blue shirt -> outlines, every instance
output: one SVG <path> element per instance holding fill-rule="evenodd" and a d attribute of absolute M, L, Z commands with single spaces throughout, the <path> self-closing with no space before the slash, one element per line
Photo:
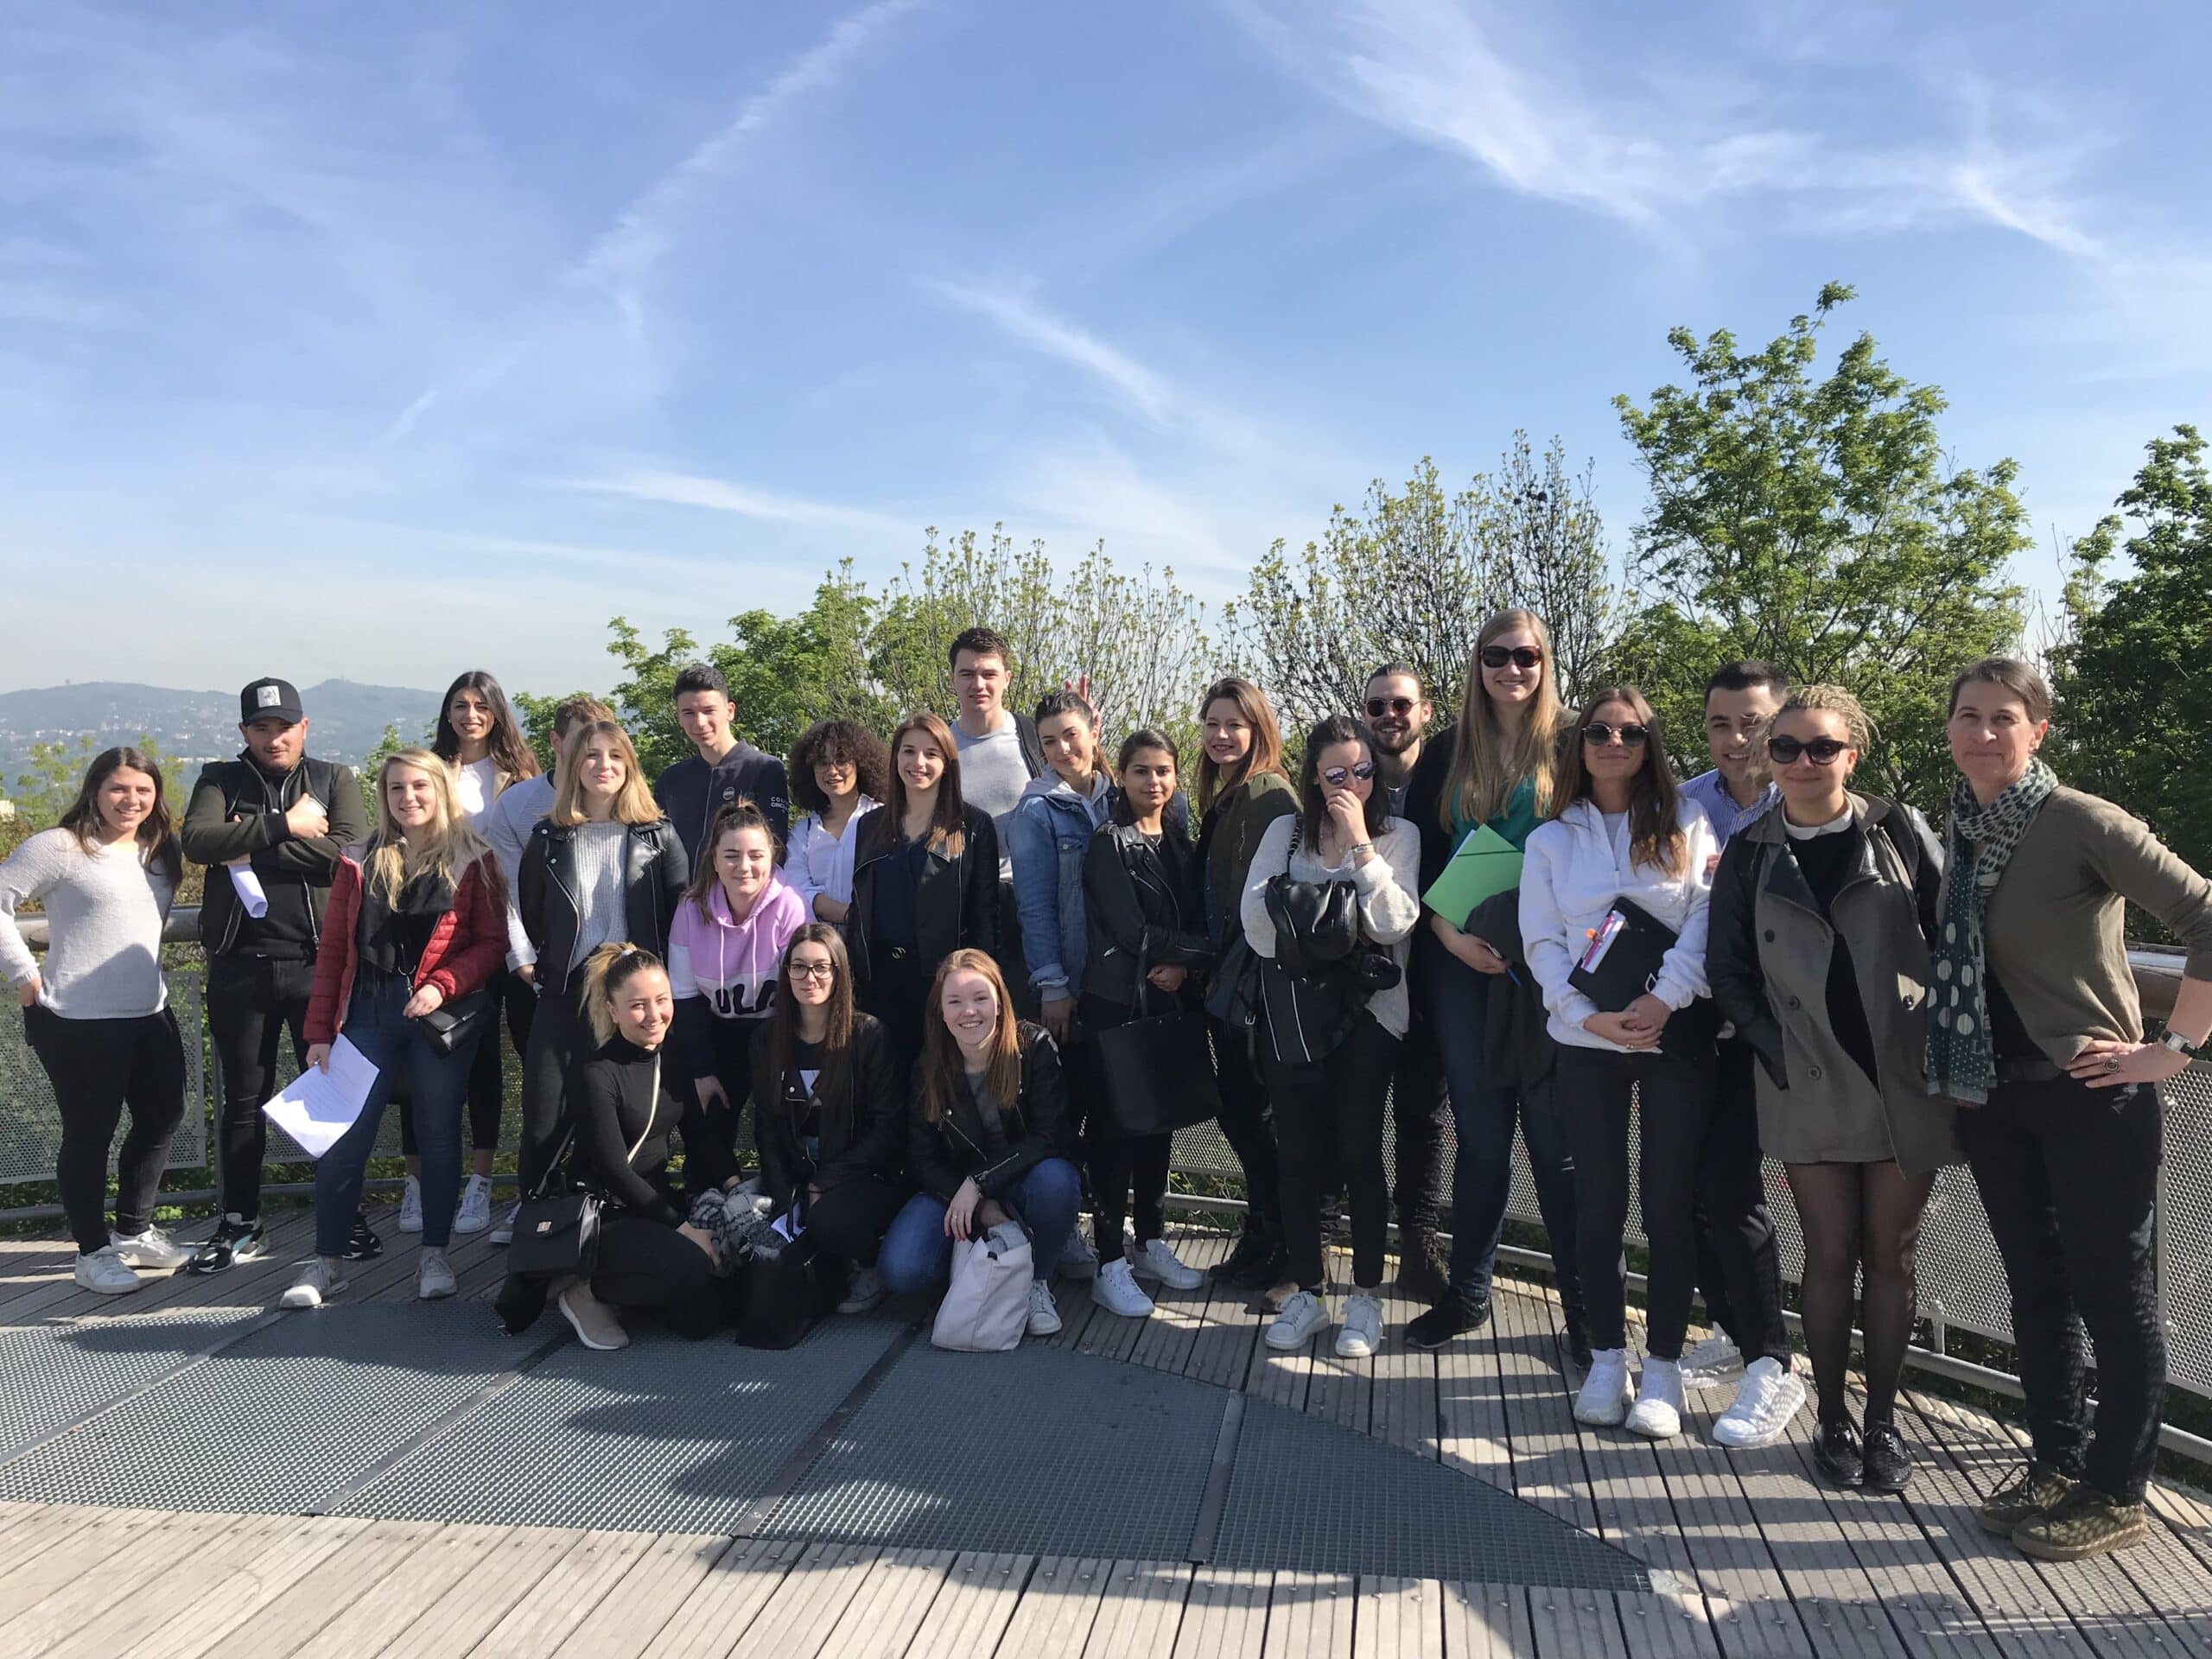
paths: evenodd
<path fill-rule="evenodd" d="M 1781 798 L 1778 787 L 1770 781 L 1750 807 L 1739 807 L 1716 768 L 1696 776 L 1681 785 L 1681 792 L 1701 808 L 1713 828 L 1717 840 L 1724 848 L 1732 836 L 1756 820 Z"/>

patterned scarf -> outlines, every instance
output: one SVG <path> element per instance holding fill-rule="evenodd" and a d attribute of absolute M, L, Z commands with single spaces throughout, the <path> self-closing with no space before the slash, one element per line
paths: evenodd
<path fill-rule="evenodd" d="M 1983 930 L 1985 900 L 2044 803 L 2058 785 L 2054 772 L 2039 760 L 2031 760 L 2027 772 L 1985 807 L 1962 778 L 1955 786 L 1951 802 L 1939 938 L 1930 942 L 1935 982 L 1928 1006 L 1926 1059 L 1930 1094 L 1975 1103 L 1986 1103 L 1994 1076 L 1987 1008 Z"/>

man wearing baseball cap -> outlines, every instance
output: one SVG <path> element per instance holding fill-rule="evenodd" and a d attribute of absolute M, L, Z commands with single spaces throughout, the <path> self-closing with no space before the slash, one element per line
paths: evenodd
<path fill-rule="evenodd" d="M 303 1027 L 325 906 L 341 849 L 366 837 L 367 826 L 359 785 L 350 768 L 304 754 L 309 725 L 297 690 L 286 680 L 262 677 L 240 692 L 240 730 L 246 746 L 238 758 L 205 766 L 191 791 L 180 836 L 185 858 L 209 867 L 199 924 L 208 961 L 205 1001 L 222 1078 L 217 1161 L 220 1212 L 215 1232 L 187 1264 L 192 1273 L 215 1273 L 264 1255 L 268 1246 L 258 1209 L 266 1126 L 260 1109 L 274 1090 L 279 1038 L 289 1029 L 296 1065 L 304 1066 Z"/>

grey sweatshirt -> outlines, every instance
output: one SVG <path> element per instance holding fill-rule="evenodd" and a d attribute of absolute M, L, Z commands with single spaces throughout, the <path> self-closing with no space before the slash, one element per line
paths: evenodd
<path fill-rule="evenodd" d="M 159 958 L 162 929 L 175 894 L 166 878 L 143 864 L 135 841 L 86 850 L 71 830 L 54 829 L 34 835 L 0 866 L 0 973 L 18 988 L 37 976 L 42 982 L 41 1005 L 63 1018 L 88 1020 L 139 1017 L 164 1009 L 167 995 Z M 17 906 L 30 900 L 42 904 L 49 925 L 49 949 L 42 963 L 33 955 L 16 922 Z"/>

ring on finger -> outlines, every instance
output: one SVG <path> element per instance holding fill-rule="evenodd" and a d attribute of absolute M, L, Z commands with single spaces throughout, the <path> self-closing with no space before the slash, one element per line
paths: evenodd
<path fill-rule="evenodd" d="M 2120 1070 L 2122 1063 L 2121 1058 L 2116 1054 L 2107 1058 L 2104 1063 L 2104 1070 L 2108 1073 L 2116 1073 Z"/>

